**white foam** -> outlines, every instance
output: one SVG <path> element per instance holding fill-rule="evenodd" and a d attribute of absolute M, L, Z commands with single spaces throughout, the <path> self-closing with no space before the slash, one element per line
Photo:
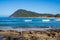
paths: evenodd
<path fill-rule="evenodd" d="M 26 22 L 31 22 L 33 20 L 23 20 Z"/>
<path fill-rule="evenodd" d="M 10 27 L 12 28 L 4 28 L 0 29 L 1 30 L 7 31 L 8 30 L 15 30 L 19 32 L 22 31 L 27 31 L 31 30 L 42 31 L 52 29 L 50 28 L 14 28 Z"/>
<path fill-rule="evenodd" d="M 43 19 L 42 22 L 49 22 L 51 20 L 47 19 Z"/>
<path fill-rule="evenodd" d="M 60 19 L 55 19 L 55 21 L 60 21 Z"/>

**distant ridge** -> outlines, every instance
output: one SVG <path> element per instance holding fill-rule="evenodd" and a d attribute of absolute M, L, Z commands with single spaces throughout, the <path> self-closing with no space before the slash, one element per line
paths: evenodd
<path fill-rule="evenodd" d="M 20 9 L 18 10 L 11 15 L 9 16 L 12 17 L 54 17 L 54 15 L 50 14 L 46 14 L 38 13 L 30 11 L 24 10 L 25 9 Z"/>

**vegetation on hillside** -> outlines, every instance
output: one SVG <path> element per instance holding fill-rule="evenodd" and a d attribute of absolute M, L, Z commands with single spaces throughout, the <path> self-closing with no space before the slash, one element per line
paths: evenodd
<path fill-rule="evenodd" d="M 60 14 L 56 14 L 55 17 L 60 17 Z"/>
<path fill-rule="evenodd" d="M 53 15 L 53 14 L 46 13 L 42 14 L 43 13 L 38 13 L 34 12 L 21 9 L 18 10 L 11 15 L 9 16 L 12 17 L 60 17 L 60 14 Z"/>

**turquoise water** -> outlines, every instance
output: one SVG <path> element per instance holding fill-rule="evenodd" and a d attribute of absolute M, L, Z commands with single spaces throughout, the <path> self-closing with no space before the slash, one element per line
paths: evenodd
<path fill-rule="evenodd" d="M 60 18 L 30 18 L 24 17 L 20 18 L 16 18 L 4 17 L 0 17 L 0 27 L 8 26 L 11 27 L 36 27 L 47 26 L 56 27 L 60 28 Z"/>

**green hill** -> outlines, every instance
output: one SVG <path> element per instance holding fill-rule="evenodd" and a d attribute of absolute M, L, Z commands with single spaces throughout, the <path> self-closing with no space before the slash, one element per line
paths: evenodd
<path fill-rule="evenodd" d="M 56 14 L 55 17 L 59 17 L 60 19 L 60 14 Z"/>
<path fill-rule="evenodd" d="M 11 15 L 10 17 L 54 17 L 54 15 L 50 14 L 46 14 L 38 13 L 34 12 L 21 9 L 18 10 Z"/>

